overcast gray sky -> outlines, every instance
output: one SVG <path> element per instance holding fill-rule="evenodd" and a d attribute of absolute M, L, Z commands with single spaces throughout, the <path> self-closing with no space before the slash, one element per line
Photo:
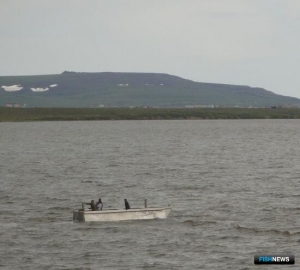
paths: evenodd
<path fill-rule="evenodd" d="M 246 85 L 265 88 L 278 94 L 300 98 L 300 0 L 88 0 L 0 0 L 0 76 L 17 75 L 57 74 L 64 71 L 93 72 L 111 71 L 116 72 L 153 72 L 166 73 L 201 82 L 207 82 Z"/>

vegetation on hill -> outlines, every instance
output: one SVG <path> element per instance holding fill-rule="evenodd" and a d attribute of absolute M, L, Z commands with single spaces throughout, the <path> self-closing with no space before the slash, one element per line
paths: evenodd
<path fill-rule="evenodd" d="M 0 122 L 11 122 L 34 121 L 62 121 L 85 120 L 143 120 L 194 119 L 300 119 L 300 109 L 289 109 L 285 108 L 271 109 L 260 109 L 256 108 L 251 109 L 243 108 L 225 108 L 206 109 L 204 108 L 190 109 L 168 108 L 169 109 L 142 108 L 61 108 L 0 108 Z"/>
<path fill-rule="evenodd" d="M 234 107 L 234 106 L 249 107 L 261 107 L 278 105 L 289 106 L 300 106 L 300 99 L 278 95 L 261 88 L 253 88 L 245 86 L 205 83 L 196 82 L 167 74 L 149 73 L 117 73 L 113 72 L 89 73 L 63 72 L 62 74 L 54 75 L 26 76 L 12 76 L 0 77 L 0 106 L 10 103 L 26 104 L 27 107 L 140 107 L 144 106 L 153 107 L 174 107 L 197 106 L 209 106 L 207 105 Z M 2 86 L 11 86 L 14 85 L 20 85 L 23 90 L 7 92 Z M 45 91 L 35 92 L 31 89 L 45 89 Z"/>

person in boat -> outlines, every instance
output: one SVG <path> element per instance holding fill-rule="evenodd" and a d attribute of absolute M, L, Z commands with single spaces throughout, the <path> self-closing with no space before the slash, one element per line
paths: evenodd
<path fill-rule="evenodd" d="M 98 209 L 95 204 L 93 199 L 92 201 L 91 199 L 91 203 L 84 203 L 91 206 L 89 209 L 93 211 L 96 211 Z"/>
<path fill-rule="evenodd" d="M 100 200 L 96 203 L 96 207 L 98 210 L 102 210 L 103 208 L 103 204 L 101 198 L 98 199 Z"/>
<path fill-rule="evenodd" d="M 126 210 L 130 209 L 130 206 L 127 200 L 128 199 L 124 199 L 125 204 L 125 208 Z"/>

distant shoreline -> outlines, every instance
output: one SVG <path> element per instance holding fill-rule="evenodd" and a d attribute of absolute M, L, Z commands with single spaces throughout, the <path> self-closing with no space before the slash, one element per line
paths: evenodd
<path fill-rule="evenodd" d="M 188 120 L 239 119 L 300 119 L 300 108 L 278 108 L 274 109 L 264 108 L 194 108 L 190 109 L 182 108 L 6 108 L 2 107 L 0 110 L 0 122 L 16 122 L 49 121 L 74 121 L 97 120 Z"/>

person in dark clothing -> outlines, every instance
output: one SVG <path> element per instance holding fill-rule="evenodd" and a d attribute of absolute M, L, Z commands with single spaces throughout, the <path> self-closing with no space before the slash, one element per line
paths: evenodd
<path fill-rule="evenodd" d="M 125 208 L 126 210 L 130 209 L 130 206 L 127 200 L 128 199 L 124 199 L 125 204 Z"/>
<path fill-rule="evenodd" d="M 93 199 L 92 201 L 91 199 L 91 203 L 84 203 L 91 206 L 89 209 L 93 211 L 96 211 L 98 209 L 95 204 Z"/>
<path fill-rule="evenodd" d="M 96 204 L 96 206 L 98 210 L 102 210 L 103 206 L 103 204 L 101 198 L 99 198 L 99 200 Z"/>

